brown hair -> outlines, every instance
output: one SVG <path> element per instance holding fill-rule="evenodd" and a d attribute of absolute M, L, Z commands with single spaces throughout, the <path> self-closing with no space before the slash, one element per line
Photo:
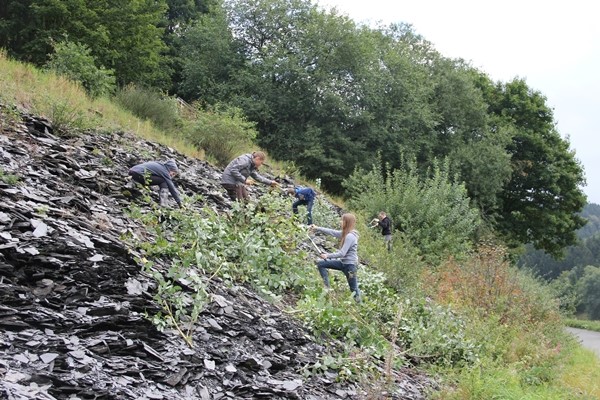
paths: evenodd
<path fill-rule="evenodd" d="M 343 247 L 345 239 L 348 233 L 352 231 L 354 228 L 356 224 L 356 218 L 354 214 L 350 213 L 346 213 L 342 215 L 342 230 L 340 244 L 340 248 Z"/>
<path fill-rule="evenodd" d="M 258 158 L 264 161 L 265 159 L 266 161 L 266 154 L 264 152 L 260 151 L 255 151 L 257 152 L 253 152 L 252 155 L 253 158 Z"/>

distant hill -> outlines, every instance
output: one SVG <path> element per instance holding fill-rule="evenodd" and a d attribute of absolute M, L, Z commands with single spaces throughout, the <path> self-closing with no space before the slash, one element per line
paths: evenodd
<path fill-rule="evenodd" d="M 588 223 L 578 231 L 578 237 L 583 240 L 591 237 L 597 235 L 600 231 L 600 205 L 593 203 L 588 203 L 584 208 L 581 214 L 582 217 L 589 221 Z"/>
<path fill-rule="evenodd" d="M 534 249 L 528 246 L 528 249 L 518 262 L 518 266 L 531 268 L 542 277 L 550 280 L 559 276 L 561 272 L 570 270 L 578 266 L 582 266 L 591 265 L 600 266 L 600 205 L 593 203 L 588 203 L 581 212 L 581 216 L 589 222 L 586 225 L 578 230 L 577 235 L 580 241 L 579 245 L 570 247 L 566 249 L 564 258 L 558 260 L 553 258 L 543 251 Z"/>

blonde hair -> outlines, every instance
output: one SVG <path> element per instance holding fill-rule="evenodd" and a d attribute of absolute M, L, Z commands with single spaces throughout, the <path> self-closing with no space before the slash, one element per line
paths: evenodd
<path fill-rule="evenodd" d="M 354 214 L 350 213 L 346 213 L 342 215 L 342 230 L 340 244 L 340 248 L 343 247 L 345 239 L 348 233 L 352 231 L 355 227 L 356 223 L 356 218 Z"/>
<path fill-rule="evenodd" d="M 255 151 L 257 152 L 253 152 L 252 155 L 253 158 L 257 158 L 263 160 L 263 161 L 266 160 L 266 154 L 264 152 L 260 151 Z"/>

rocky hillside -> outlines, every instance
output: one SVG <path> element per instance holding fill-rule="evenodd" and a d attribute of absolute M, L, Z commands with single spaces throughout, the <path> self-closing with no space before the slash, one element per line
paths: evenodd
<path fill-rule="evenodd" d="M 154 284 L 136 261 L 138 253 L 120 238 L 127 233 L 150 240 L 142 225 L 124 213 L 130 200 L 127 196 L 128 168 L 136 163 L 153 159 L 176 158 L 182 173 L 175 181 L 184 194 L 201 193 L 209 207 L 222 210 L 230 205 L 218 183 L 220 172 L 205 162 L 186 158 L 171 149 L 119 132 L 107 134 L 89 133 L 66 138 L 53 135 L 51 124 L 40 118 L 23 114 L 18 122 L 10 121 L 0 107 L 0 156 L 1 162 L 0 191 L 0 393 L 3 399 L 217 399 L 268 398 L 322 399 L 369 398 L 421 399 L 428 380 L 408 370 L 396 372 L 394 390 L 384 394 L 364 386 L 336 382 L 335 374 L 307 375 L 302 372 L 335 348 L 315 343 L 301 325 L 245 287 L 231 287 L 216 281 L 209 287 L 210 303 L 202 313 L 191 350 L 175 332 L 160 332 L 143 316 L 158 309 L 152 298 Z"/>

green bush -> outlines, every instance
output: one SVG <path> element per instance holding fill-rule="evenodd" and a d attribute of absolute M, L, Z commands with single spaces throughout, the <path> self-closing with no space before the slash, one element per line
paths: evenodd
<path fill-rule="evenodd" d="M 224 166 L 240 152 L 245 150 L 250 147 L 257 134 L 254 123 L 248 121 L 243 115 L 242 111 L 236 108 L 226 107 L 217 107 L 216 108 L 198 112 L 194 123 L 188 127 L 186 136 L 195 146 L 205 151 L 219 166 Z"/>
<path fill-rule="evenodd" d="M 404 232 L 404 237 L 412 243 L 428 261 L 435 262 L 444 259 L 449 255 L 457 255 L 469 249 L 480 224 L 480 218 L 478 210 L 470 206 L 466 189 L 463 184 L 453 183 L 449 175 L 448 162 L 435 164 L 428 177 L 420 177 L 415 162 L 409 162 L 403 170 L 384 171 L 375 163 L 371 171 L 357 170 L 343 183 L 350 198 L 349 205 L 371 216 L 376 216 L 379 211 L 384 210 L 393 221 L 395 232 Z"/>
<path fill-rule="evenodd" d="M 19 176 L 13 174 L 7 173 L 1 168 L 0 169 L 0 181 L 12 186 L 12 185 L 16 185 L 19 181 L 20 180 Z"/>
<path fill-rule="evenodd" d="M 156 127 L 169 132 L 183 129 L 183 121 L 179 113 L 178 104 L 177 99 L 166 96 L 155 90 L 132 85 L 128 85 L 117 92 L 115 96 L 117 103 L 137 116 L 142 119 L 151 121 Z"/>
<path fill-rule="evenodd" d="M 116 81 L 113 70 L 109 70 L 102 67 L 97 67 L 95 58 L 90 53 L 90 49 L 84 45 L 79 43 L 75 43 L 68 41 L 59 42 L 54 44 L 54 53 L 50 55 L 46 68 L 66 77 L 70 80 L 80 83 L 91 97 L 95 97 L 112 94 L 116 87 Z"/>

